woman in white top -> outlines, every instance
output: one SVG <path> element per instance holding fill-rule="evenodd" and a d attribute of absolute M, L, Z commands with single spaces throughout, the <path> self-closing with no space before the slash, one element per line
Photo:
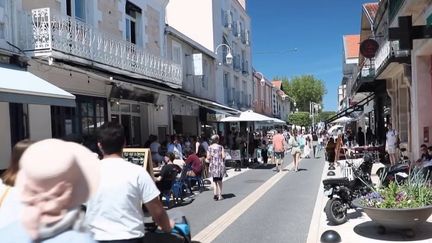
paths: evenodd
<path fill-rule="evenodd" d="M 388 130 L 386 134 L 386 147 L 385 145 L 386 150 L 389 155 L 389 157 L 391 165 L 395 165 L 396 163 L 396 154 L 398 142 L 398 134 L 396 130 L 394 129 L 392 129 L 392 125 L 389 123 L 387 127 L 388 127 Z"/>
<path fill-rule="evenodd" d="M 301 152 L 299 141 L 299 139 L 297 135 L 297 131 L 295 130 L 294 130 L 292 135 L 289 140 L 289 145 L 292 149 L 291 150 L 292 157 L 293 155 L 294 171 L 296 171 L 297 173 L 298 169 Z"/>

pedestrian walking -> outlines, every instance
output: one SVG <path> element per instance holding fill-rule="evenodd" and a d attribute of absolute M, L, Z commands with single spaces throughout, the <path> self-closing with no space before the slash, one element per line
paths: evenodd
<path fill-rule="evenodd" d="M 344 143 L 343 142 L 343 137 L 342 132 L 339 132 L 336 140 L 335 153 L 335 161 L 338 166 L 341 164 L 338 162 L 340 159 L 340 153 Z"/>
<path fill-rule="evenodd" d="M 279 129 L 278 129 L 272 139 L 273 146 L 275 159 L 276 169 L 277 172 L 282 171 L 282 163 L 284 158 L 285 150 L 285 139 L 283 135 Z"/>
<path fill-rule="evenodd" d="M 317 148 L 317 147 L 319 144 L 319 139 L 316 133 L 317 132 L 313 132 L 312 137 L 312 143 L 313 153 L 313 157 L 316 158 L 316 154 L 318 153 Z"/>
<path fill-rule="evenodd" d="M 312 150 L 312 146 L 311 142 L 312 144 L 311 138 L 309 134 L 307 134 L 305 135 L 305 139 L 304 156 L 306 158 L 310 158 L 310 154 Z"/>
<path fill-rule="evenodd" d="M 125 139 L 125 135 L 123 127 L 117 123 L 110 122 L 103 125 L 98 132 L 98 145 L 103 154 L 103 158 L 100 163 L 102 167 L 100 186 L 97 192 L 87 204 L 86 220 L 91 231 L 94 235 L 95 240 L 102 242 L 120 242 L 137 243 L 143 241 L 144 233 L 144 214 L 142 208 L 143 203 L 156 223 L 165 232 L 171 232 L 173 224 L 169 219 L 159 199 L 160 192 L 156 187 L 155 183 L 146 170 L 139 166 L 126 161 L 121 157 Z"/>
<path fill-rule="evenodd" d="M 300 146 L 299 139 L 297 135 L 297 131 L 293 129 L 293 133 L 289 140 L 289 145 L 292 149 L 291 150 L 291 155 L 293 156 L 294 170 L 295 171 L 297 172 L 298 171 L 299 163 L 301 152 Z"/>
<path fill-rule="evenodd" d="M 389 155 L 389 157 L 391 165 L 395 165 L 396 163 L 396 154 L 399 144 L 399 139 L 398 132 L 394 129 L 392 128 L 392 124 L 390 123 L 387 125 L 388 129 L 388 130 L 386 134 L 386 143 L 385 148 L 387 152 Z"/>
<path fill-rule="evenodd" d="M 365 144 L 365 136 L 364 132 L 363 132 L 361 127 L 358 127 L 357 138 L 357 142 L 358 146 L 364 146 Z"/>
<path fill-rule="evenodd" d="M 207 153 L 207 158 L 209 162 L 209 175 L 213 178 L 214 186 L 214 193 L 213 200 L 223 200 L 222 191 L 222 180 L 225 175 L 225 168 L 224 159 L 225 155 L 223 146 L 219 145 L 219 136 L 214 134 L 211 138 L 211 144 L 208 148 Z"/>
<path fill-rule="evenodd" d="M 67 142 L 57 139 L 46 139 L 33 144 L 24 152 L 20 160 L 20 169 L 15 183 L 22 205 L 21 210 L 14 213 L 26 216 L 0 229 L 0 242 L 5 243 L 52 242 L 76 242 L 91 243 L 95 242 L 84 226 L 84 218 L 80 211 L 80 206 L 92 195 L 97 191 L 100 180 L 100 162 L 91 151 L 79 144 L 72 142 Z"/>

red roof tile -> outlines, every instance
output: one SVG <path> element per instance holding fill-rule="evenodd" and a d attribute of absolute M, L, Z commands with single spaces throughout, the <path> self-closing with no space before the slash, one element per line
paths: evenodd
<path fill-rule="evenodd" d="M 358 58 L 359 56 L 359 55 L 360 35 L 344 35 L 343 37 L 345 52 L 345 58 Z"/>
<path fill-rule="evenodd" d="M 276 81 L 272 81 L 272 85 L 277 88 L 280 89 L 281 89 L 282 81 L 278 80 L 274 80 Z"/>
<path fill-rule="evenodd" d="M 378 1 L 373 3 L 367 3 L 363 4 L 363 8 L 364 8 L 367 14 L 370 19 L 370 21 L 374 21 L 376 15 L 378 11 L 379 5 Z"/>

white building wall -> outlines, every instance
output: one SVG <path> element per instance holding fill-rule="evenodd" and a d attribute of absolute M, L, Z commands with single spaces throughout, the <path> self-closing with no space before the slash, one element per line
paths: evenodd
<path fill-rule="evenodd" d="M 216 80 L 214 91 L 215 101 L 222 104 L 231 105 L 227 101 L 232 100 L 232 96 L 225 101 L 224 95 L 226 91 L 223 84 L 224 72 L 228 72 L 230 77 L 230 82 L 227 88 L 231 91 L 233 87 L 237 91 L 241 91 L 245 92 L 247 97 L 247 104 L 249 107 L 249 96 L 252 100 L 253 93 L 252 66 L 250 45 L 245 45 L 240 38 L 234 36 L 232 31 L 224 26 L 223 21 L 225 11 L 230 10 L 233 12 L 233 25 L 242 18 L 243 28 L 249 31 L 249 38 L 251 35 L 250 19 L 244 8 L 237 0 L 223 0 L 219 1 L 203 0 L 170 0 L 167 7 L 166 18 L 168 24 L 213 52 L 218 52 L 218 58 L 215 63 L 223 63 L 224 56 L 223 55 L 225 47 L 220 46 L 216 51 L 216 47 L 223 43 L 223 36 L 225 35 L 229 45 L 232 47 L 232 52 L 233 56 L 242 54 L 243 49 L 245 53 L 245 58 L 248 62 L 248 68 L 249 74 L 242 74 L 242 71 L 233 71 L 233 65 L 223 64 L 216 66 L 215 80 Z M 234 75 L 238 76 L 240 85 L 245 80 L 247 85 L 245 88 L 234 83 Z"/>
<path fill-rule="evenodd" d="M 49 105 L 40 105 L 28 104 L 29 112 L 29 122 L 30 140 L 36 141 L 52 137 L 51 122 L 51 111 Z"/>
<path fill-rule="evenodd" d="M 10 129 L 9 108 L 9 103 L 4 102 L 0 102 L 0 115 L 1 119 L 0 126 L 0 135 L 2 139 L 0 139 L 0 169 L 5 169 L 8 167 L 10 159 L 11 149 L 11 138 Z"/>
<path fill-rule="evenodd" d="M 214 50 L 213 41 L 213 0 L 190 0 L 186 1 L 182 0 L 170 0 L 166 8 L 166 23 L 171 26 L 172 26 L 192 39 L 196 41 L 205 47 L 210 50 Z"/>
<path fill-rule="evenodd" d="M 163 106 L 163 109 L 156 110 L 152 105 L 148 106 L 148 114 L 149 133 L 152 134 L 158 134 L 158 127 L 162 126 L 163 127 L 167 127 L 168 134 L 172 132 L 172 123 L 170 111 L 170 106 L 168 105 L 168 101 L 169 97 L 165 95 L 159 95 L 159 98 L 157 104 Z M 161 139 L 163 138 L 158 138 Z"/>
<path fill-rule="evenodd" d="M 424 142 L 424 135 L 423 133 L 425 128 L 429 129 L 429 145 L 432 141 L 430 141 L 432 132 L 432 112 L 424 112 L 426 111 L 430 111 L 430 104 L 432 104 L 432 99 L 431 90 L 432 90 L 430 69 L 431 65 L 431 56 L 423 56 L 421 57 L 417 56 L 412 58 L 413 62 L 413 82 L 411 91 L 412 91 L 411 98 L 412 96 L 413 106 L 411 118 L 412 118 L 413 140 L 413 157 L 418 159 L 419 155 L 418 149 Z"/>

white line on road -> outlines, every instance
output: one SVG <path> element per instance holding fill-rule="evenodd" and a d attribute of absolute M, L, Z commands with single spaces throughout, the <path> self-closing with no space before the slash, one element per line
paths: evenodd
<path fill-rule="evenodd" d="M 224 214 L 217 219 L 211 224 L 205 228 L 192 238 L 193 241 L 197 241 L 203 243 L 211 242 L 238 218 L 257 201 L 270 189 L 286 174 L 282 171 L 273 176 L 269 179 L 263 184 L 232 208 Z M 288 169 L 292 163 L 284 168 L 284 170 Z"/>
<path fill-rule="evenodd" d="M 321 196 L 324 194 L 324 190 L 320 182 L 320 185 L 318 189 L 317 196 L 313 213 L 312 219 L 310 224 L 309 229 L 307 240 L 307 243 L 312 243 L 319 242 L 319 233 L 320 229 L 321 215 L 322 215 L 321 210 L 323 210 L 323 203 L 324 205 L 326 198 Z M 324 168 L 322 173 L 321 180 L 325 178 L 325 174 L 328 171 Z M 324 167 L 328 165 L 325 161 L 324 166 Z"/>

